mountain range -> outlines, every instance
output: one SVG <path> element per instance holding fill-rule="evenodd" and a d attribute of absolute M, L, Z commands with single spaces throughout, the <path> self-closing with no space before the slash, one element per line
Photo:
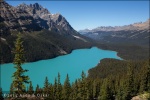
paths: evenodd
<path fill-rule="evenodd" d="M 132 30 L 130 31 L 135 30 L 148 30 L 149 29 L 149 25 L 150 19 L 146 20 L 148 21 L 142 22 L 138 22 L 133 24 L 121 26 L 113 26 L 115 27 L 111 26 L 102 26 L 89 30 L 90 29 L 79 30 L 79 32 L 83 34 L 89 32 L 105 31 L 120 31 L 125 30 L 123 31 L 127 30 L 125 31 Z"/>
<path fill-rule="evenodd" d="M 8 29 L 12 31 L 18 30 L 27 31 L 38 31 L 44 29 L 52 30 L 60 34 L 64 32 L 65 33 L 69 31 L 69 33 L 72 32 L 72 33 L 76 32 L 74 30 L 64 17 L 60 14 L 51 14 L 47 9 L 42 7 L 42 6 L 37 3 L 28 5 L 24 3 L 19 5 L 16 7 L 14 7 L 3 1 L 2 3 L 1 1 L 1 14 L 0 19 L 7 28 Z"/>
<path fill-rule="evenodd" d="M 139 58 L 137 59 L 146 58 L 149 53 L 149 19 L 145 22 L 136 23 L 128 25 L 122 26 L 116 26 L 114 27 L 110 26 L 106 27 L 102 26 L 91 30 L 88 29 L 77 31 L 73 29 L 65 17 L 58 13 L 54 14 L 50 13 L 48 10 L 37 3 L 28 5 L 23 3 L 15 7 L 10 5 L 3 0 L 0 1 L 1 8 L 0 13 L 1 13 L 0 18 L 0 42 L 1 40 L 0 47 L 0 51 L 1 63 L 8 63 L 13 61 L 14 56 L 12 53 L 14 46 L 14 42 L 17 37 L 17 33 L 21 33 L 21 37 L 24 42 L 23 43 L 25 51 L 26 51 L 25 56 L 27 62 L 37 61 L 43 59 L 47 59 L 70 53 L 73 49 L 88 48 L 95 46 L 104 49 L 114 50 L 118 52 L 118 55 L 126 59 L 132 59 Z M 136 53 L 135 49 L 136 47 Z"/>
<path fill-rule="evenodd" d="M 98 27 L 94 29 L 91 30 L 87 29 L 78 31 L 85 36 L 86 36 L 95 40 L 106 43 L 117 43 L 122 44 L 120 43 L 126 44 L 124 43 L 128 44 L 132 44 L 136 45 L 145 46 L 149 47 L 149 38 L 150 38 L 149 34 L 150 30 L 149 31 L 150 25 L 149 27 L 150 23 L 149 25 L 150 22 L 150 19 L 146 20 L 148 21 L 136 23 L 128 25 L 120 26 L 114 26 L 116 27 L 108 26 L 104 26 Z"/>
<path fill-rule="evenodd" d="M 0 19 L 0 33 L 1 39 L 0 37 L 1 43 L 1 50 L 0 54 L 1 58 L 1 63 L 13 62 L 13 57 L 12 53 L 11 53 L 14 47 L 14 42 L 16 38 L 16 36 L 20 31 L 22 39 L 24 42 L 23 43 L 26 53 L 25 55 L 27 62 L 32 61 L 36 61 L 42 59 L 46 59 L 69 53 L 74 49 L 91 47 L 90 39 L 89 39 L 84 36 L 80 34 L 72 28 L 68 21 L 60 14 L 51 14 L 48 10 L 37 3 L 28 5 L 24 3 L 14 7 L 10 5 L 6 2 L 2 0 L 0 2 L 1 7 L 0 14 L 1 12 Z"/>

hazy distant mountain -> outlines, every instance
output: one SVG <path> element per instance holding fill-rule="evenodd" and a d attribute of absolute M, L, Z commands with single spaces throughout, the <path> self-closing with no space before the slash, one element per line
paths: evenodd
<path fill-rule="evenodd" d="M 91 32 L 104 31 L 118 31 L 125 30 L 123 31 L 134 30 L 144 30 L 149 28 L 149 24 L 150 20 L 149 18 L 146 22 L 140 22 L 128 25 L 120 26 L 114 26 L 116 27 L 108 26 L 102 26 L 95 28 L 91 30 L 87 29 L 83 30 L 78 31 L 82 33 L 83 32 Z"/>
<path fill-rule="evenodd" d="M 0 47 L 3 49 L 0 52 L 1 59 L 2 63 L 8 62 L 12 62 L 13 56 L 11 52 L 14 46 L 13 44 L 17 34 L 20 32 L 22 33 L 22 38 L 24 41 L 24 47 L 26 51 L 26 57 L 27 61 L 38 61 L 36 60 L 51 58 L 60 55 L 66 54 L 70 52 L 74 49 L 81 48 L 90 47 L 90 42 L 87 41 L 89 41 L 86 37 L 81 35 L 73 29 L 66 19 L 60 14 L 51 14 L 48 10 L 37 3 L 28 5 L 24 3 L 19 5 L 16 7 L 14 7 L 10 5 L 6 2 L 2 0 L 0 2 L 1 7 L 0 14 L 1 12 L 0 19 L 0 27 L 1 43 Z"/>
<path fill-rule="evenodd" d="M 129 44 L 133 44 L 131 43 L 138 45 L 147 46 L 148 48 L 149 44 L 149 37 L 150 39 L 149 31 L 150 33 L 149 26 L 150 28 L 149 24 L 150 20 L 149 18 L 146 22 L 141 22 L 128 25 L 123 26 L 119 26 L 111 27 L 113 26 L 103 27 L 104 26 L 98 27 L 96 28 L 91 30 L 87 30 L 87 29 L 79 31 L 79 32 L 85 36 L 86 36 L 98 41 L 108 43 L 116 43 Z"/>
<path fill-rule="evenodd" d="M 79 33 L 81 34 L 85 34 L 91 31 L 92 30 L 86 29 L 82 30 L 80 30 Z"/>

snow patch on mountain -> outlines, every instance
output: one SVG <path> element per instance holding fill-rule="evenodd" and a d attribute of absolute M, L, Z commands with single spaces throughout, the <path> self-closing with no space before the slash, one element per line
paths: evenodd
<path fill-rule="evenodd" d="M 88 42 L 86 40 L 78 36 L 72 35 L 72 36 L 85 42 Z"/>

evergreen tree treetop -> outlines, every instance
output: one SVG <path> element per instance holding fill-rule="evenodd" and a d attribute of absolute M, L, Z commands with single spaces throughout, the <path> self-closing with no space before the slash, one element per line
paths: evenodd
<path fill-rule="evenodd" d="M 22 67 L 22 65 L 25 61 L 24 55 L 25 51 L 24 53 L 23 43 L 22 45 L 23 41 L 22 42 L 21 38 L 20 34 L 16 35 L 18 36 L 15 42 L 15 47 L 13 51 L 14 56 L 14 60 L 13 62 L 15 66 L 13 67 L 17 70 L 13 73 L 13 76 L 12 74 L 13 80 L 12 87 L 16 93 L 20 93 L 20 94 L 25 92 L 26 88 L 25 84 L 28 83 L 29 83 L 29 77 L 23 74 L 28 71 L 26 69 L 25 71 Z"/>

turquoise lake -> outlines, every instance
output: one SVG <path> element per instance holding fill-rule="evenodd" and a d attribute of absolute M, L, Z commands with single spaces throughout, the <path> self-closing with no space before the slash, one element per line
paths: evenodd
<path fill-rule="evenodd" d="M 121 59 L 121 58 L 117 56 L 117 52 L 113 51 L 106 50 L 102 50 L 96 47 L 93 47 L 89 49 L 81 49 L 73 50 L 72 53 L 65 55 L 56 57 L 56 58 L 46 60 L 42 60 L 35 62 L 26 63 L 22 66 L 24 70 L 25 69 L 30 70 L 25 74 L 27 75 L 31 78 L 29 79 L 32 80 L 32 83 L 34 87 L 35 88 L 37 84 L 41 87 L 43 87 L 44 81 L 46 76 L 48 77 L 49 81 L 49 82 L 54 83 L 55 76 L 56 78 L 59 72 L 61 76 L 61 82 L 63 83 L 66 77 L 67 73 L 69 74 L 70 82 L 74 82 L 76 80 L 74 79 L 80 78 L 81 74 L 82 70 L 83 71 L 87 74 L 89 69 L 94 67 L 99 63 L 101 59 L 108 58 L 110 58 Z M 15 71 L 14 65 L 11 63 L 7 63 L 9 64 L 3 64 L 0 66 L 1 70 L 1 86 L 4 92 L 5 91 L 9 91 L 10 87 L 10 85 L 12 82 L 12 75 Z"/>

